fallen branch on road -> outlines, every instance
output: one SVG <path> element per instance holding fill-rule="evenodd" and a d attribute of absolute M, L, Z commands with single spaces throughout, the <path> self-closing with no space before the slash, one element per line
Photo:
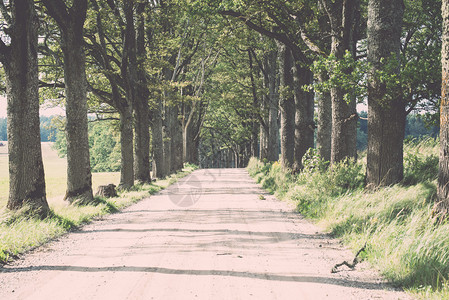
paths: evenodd
<path fill-rule="evenodd" d="M 366 247 L 366 242 L 363 247 L 357 252 L 352 262 L 352 264 L 347 262 L 348 261 L 344 261 L 341 263 L 337 264 L 332 268 L 331 273 L 337 273 L 339 267 L 345 265 L 351 269 L 352 270 L 354 270 L 355 266 L 361 261 L 358 258 L 359 254 L 363 251 L 364 251 Z"/>

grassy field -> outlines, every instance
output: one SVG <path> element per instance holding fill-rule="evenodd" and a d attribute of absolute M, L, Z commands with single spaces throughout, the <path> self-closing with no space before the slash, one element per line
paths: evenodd
<path fill-rule="evenodd" d="M 60 203 L 66 191 L 66 187 L 67 173 L 66 169 L 67 165 L 66 158 L 62 158 L 58 157 L 56 150 L 52 149 L 52 142 L 42 142 L 42 151 L 45 173 L 47 197 L 50 204 Z M 0 211 L 3 210 L 6 205 L 8 194 L 8 179 L 9 175 L 8 168 L 7 143 L 3 142 L 5 146 L 0 147 Z M 95 193 L 98 186 L 111 183 L 118 185 L 120 178 L 120 172 L 111 172 L 109 173 L 92 173 L 93 188 Z"/>

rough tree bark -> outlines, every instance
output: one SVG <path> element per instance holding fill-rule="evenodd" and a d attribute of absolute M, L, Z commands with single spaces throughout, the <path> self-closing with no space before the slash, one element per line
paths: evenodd
<path fill-rule="evenodd" d="M 329 92 L 324 92 L 316 95 L 318 99 L 317 102 L 317 110 L 318 117 L 316 146 L 322 159 L 326 161 L 331 161 L 332 120 L 332 104 L 331 97 Z M 320 75 L 318 80 L 324 81 L 327 80 L 322 77 L 325 75 Z"/>
<path fill-rule="evenodd" d="M 136 156 L 135 161 L 135 169 L 136 179 L 142 183 L 147 183 L 151 182 L 150 167 L 149 156 L 150 158 L 149 148 L 150 144 L 149 119 L 149 108 L 148 104 L 149 92 L 147 84 L 145 68 L 144 64 L 146 59 L 145 40 L 144 15 L 146 2 L 141 2 L 136 3 L 137 32 L 136 43 L 136 51 L 137 59 L 135 68 L 136 70 L 136 95 L 135 102 L 133 106 L 135 122 L 135 152 Z M 131 64 L 129 68 L 134 68 Z"/>
<path fill-rule="evenodd" d="M 153 159 L 152 163 L 153 177 L 159 178 L 163 178 L 167 176 L 167 171 L 164 165 L 164 154 L 163 131 L 163 123 L 162 112 L 163 108 L 161 99 L 157 99 L 157 108 L 152 111 L 152 122 L 151 126 L 152 132 L 152 145 Z"/>
<path fill-rule="evenodd" d="M 302 163 L 302 159 L 307 150 L 314 147 L 314 133 L 315 129 L 314 116 L 314 94 L 311 92 L 306 92 L 301 88 L 305 85 L 310 85 L 313 80 L 313 74 L 309 68 L 303 68 L 298 63 L 295 67 L 295 90 L 296 88 L 295 97 L 295 138 L 294 171 L 297 172 L 301 171 L 303 167 Z"/>
<path fill-rule="evenodd" d="M 54 19 L 60 28 L 62 40 L 61 44 L 64 60 L 64 76 L 66 96 L 66 113 L 67 121 L 66 125 L 67 143 L 67 191 L 65 196 L 65 200 L 72 202 L 77 199 L 84 201 L 90 201 L 93 197 L 88 138 L 87 99 L 87 84 L 85 70 L 85 56 L 84 51 L 83 28 L 86 17 L 87 5 L 87 0 L 73 0 L 71 7 L 67 7 L 64 0 L 42 0 L 43 3 L 47 9 L 50 16 Z"/>
<path fill-rule="evenodd" d="M 266 149 L 267 147 L 266 156 L 269 161 L 275 161 L 279 160 L 279 147 L 278 143 L 279 137 L 278 116 L 279 108 L 279 92 L 278 94 L 279 85 L 277 73 L 277 60 L 278 54 L 275 49 L 268 54 L 265 66 L 266 80 L 268 88 L 268 131 L 267 142 Z"/>
<path fill-rule="evenodd" d="M 171 173 L 175 173 L 183 169 L 183 130 L 181 121 L 178 117 L 179 113 L 179 107 L 176 105 L 170 108 L 171 115 L 171 119 L 170 123 L 171 127 L 170 129 L 171 141 Z"/>
<path fill-rule="evenodd" d="M 345 91 L 340 87 L 332 87 L 330 93 L 332 104 L 332 127 L 331 150 L 331 164 L 335 164 L 347 158 L 355 158 L 357 154 L 356 145 L 357 124 L 356 101 L 345 102 L 344 95 L 349 91 Z M 359 0 L 338 0 L 334 1 L 328 0 L 320 0 L 329 18 L 332 38 L 331 43 L 331 53 L 338 59 L 342 59 L 346 50 L 354 52 L 354 39 L 355 15 L 360 5 Z"/>
<path fill-rule="evenodd" d="M 381 186 L 386 186 L 400 182 L 403 177 L 403 143 L 405 124 L 405 101 L 403 100 L 400 86 L 394 86 L 387 89 L 386 83 L 379 78 L 378 71 L 389 73 L 399 73 L 399 66 L 392 69 L 390 61 L 395 60 L 399 63 L 400 40 L 404 5 L 403 0 L 370 0 L 368 8 L 368 59 L 371 64 L 372 68 L 369 74 L 368 99 L 368 141 L 366 182 L 368 188 L 375 188 Z"/>
<path fill-rule="evenodd" d="M 38 63 L 37 53 L 38 35 L 38 20 L 35 10 L 34 1 L 28 0 L 16 0 L 11 2 L 11 15 L 4 16 L 5 21 L 10 21 L 11 29 L 10 33 L 11 42 L 9 47 L 0 40 L 0 60 L 4 67 L 6 75 L 7 97 L 7 110 L 8 126 L 7 130 L 9 159 L 9 193 L 7 208 L 13 210 L 17 210 L 28 204 L 33 212 L 44 218 L 49 212 L 49 208 L 46 197 L 44 172 L 42 158 L 39 127 Z"/>
<path fill-rule="evenodd" d="M 201 129 L 202 121 L 204 116 L 203 107 L 203 103 L 200 101 L 192 103 L 189 111 L 187 117 L 183 116 L 183 125 L 182 123 L 183 131 L 183 161 L 187 163 L 191 163 L 197 165 L 199 164 L 199 151 L 198 153 L 199 145 L 199 134 Z M 186 114 L 184 109 L 184 115 Z"/>
<path fill-rule="evenodd" d="M 284 45 L 280 44 L 279 47 L 281 76 L 280 81 L 280 86 L 285 89 L 281 95 L 280 101 L 281 119 L 281 165 L 287 169 L 292 169 L 294 162 L 295 124 L 295 108 L 294 93 L 293 66 L 293 58 L 290 50 Z"/>
<path fill-rule="evenodd" d="M 126 25 L 124 33 L 124 42 L 121 68 L 121 72 L 125 85 L 125 90 L 127 102 L 131 105 L 135 117 L 134 122 L 135 133 L 134 146 L 135 156 L 133 161 L 134 163 L 134 178 L 141 176 L 140 180 L 146 182 L 144 178 L 149 177 L 149 151 L 146 168 L 147 176 L 145 176 L 145 159 L 143 155 L 145 152 L 145 147 L 144 143 L 145 139 L 145 123 L 148 125 L 146 131 L 149 131 L 148 111 L 145 111 L 143 102 L 148 100 L 141 100 L 139 97 L 145 98 L 145 92 L 138 87 L 139 83 L 138 74 L 137 49 L 136 32 L 134 22 L 134 9 L 135 9 L 133 1 L 124 1 L 123 8 Z M 143 120 L 144 124 L 140 124 L 142 114 L 147 120 Z M 149 147 L 149 138 L 148 143 L 147 147 Z M 142 108 L 143 112 L 139 112 Z M 128 145 L 127 147 L 132 147 Z"/>
<path fill-rule="evenodd" d="M 121 173 L 119 188 L 124 190 L 131 188 L 134 184 L 134 164 L 133 141 L 133 125 L 132 110 L 130 106 L 125 105 L 119 110 L 120 120 L 120 132 L 121 154 Z"/>
<path fill-rule="evenodd" d="M 442 35 L 442 50 L 441 54 L 442 70 L 442 85 L 441 92 L 440 115 L 440 147 L 439 162 L 438 185 L 437 195 L 439 203 L 436 208 L 441 213 L 447 216 L 449 213 L 449 1 L 442 1 L 443 32 Z"/>

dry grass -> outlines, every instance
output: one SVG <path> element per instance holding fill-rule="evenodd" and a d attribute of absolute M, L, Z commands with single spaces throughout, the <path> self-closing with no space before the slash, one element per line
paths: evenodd
<path fill-rule="evenodd" d="M 67 163 L 66 158 L 62 158 L 58 157 L 56 150 L 52 149 L 52 142 L 42 142 L 42 152 L 44 165 L 44 169 L 46 181 L 46 189 L 48 201 L 50 205 L 62 202 L 62 199 L 66 191 L 67 171 Z M 8 180 L 9 176 L 8 167 L 7 145 L 0 148 L 0 212 L 5 208 L 8 196 Z M 92 181 L 94 192 L 95 192 L 98 186 L 111 183 L 118 184 L 120 179 L 120 172 L 112 172 L 108 173 L 92 173 Z"/>

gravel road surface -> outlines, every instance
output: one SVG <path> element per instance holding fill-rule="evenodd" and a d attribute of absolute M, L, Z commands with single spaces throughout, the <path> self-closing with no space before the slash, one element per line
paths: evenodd
<path fill-rule="evenodd" d="M 410 299 L 408 295 L 389 287 L 367 263 L 360 263 L 354 271 L 343 268 L 339 273 L 331 273 L 332 266 L 344 260 L 352 261 L 354 255 L 343 247 L 338 240 L 331 238 L 293 211 L 292 207 L 261 190 L 248 175 L 245 169 L 204 169 L 196 171 L 165 190 L 128 208 L 124 211 L 99 220 L 25 255 L 20 259 L 0 269 L 0 299 L 186 299 Z"/>

